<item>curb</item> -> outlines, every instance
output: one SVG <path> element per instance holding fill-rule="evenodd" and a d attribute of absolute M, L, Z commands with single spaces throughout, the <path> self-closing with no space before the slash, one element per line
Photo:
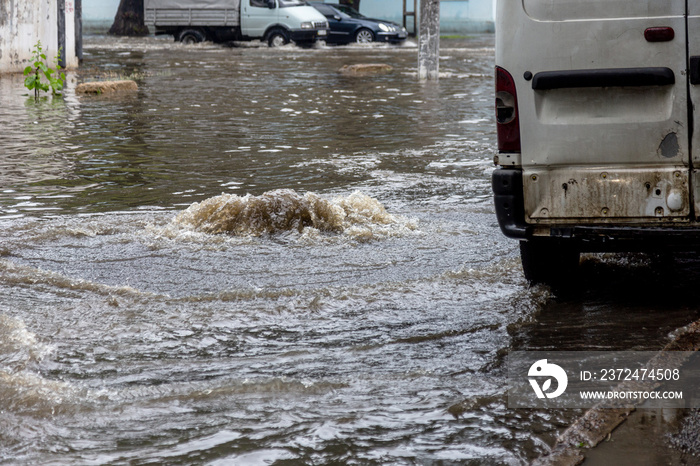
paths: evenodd
<path fill-rule="evenodd" d="M 138 87 L 135 81 L 131 80 L 121 80 L 117 81 L 105 81 L 82 83 L 77 86 L 75 90 L 76 94 L 87 94 L 96 95 L 116 92 L 131 91 L 137 91 Z"/>
<path fill-rule="evenodd" d="M 580 465 L 585 459 L 585 450 L 594 448 L 601 442 L 610 436 L 615 429 L 627 420 L 630 414 L 636 409 L 636 405 L 627 405 L 614 408 L 608 408 L 597 405 L 589 410 L 577 420 L 559 436 L 551 451 L 532 462 L 532 466 L 573 466 Z M 669 343 L 649 362 L 652 366 L 664 360 L 667 365 L 669 359 L 678 366 L 683 364 L 684 358 L 674 355 L 673 352 L 683 352 L 698 351 L 700 347 L 700 321 L 696 321 L 688 325 L 680 328 L 674 332 L 673 340 Z"/>

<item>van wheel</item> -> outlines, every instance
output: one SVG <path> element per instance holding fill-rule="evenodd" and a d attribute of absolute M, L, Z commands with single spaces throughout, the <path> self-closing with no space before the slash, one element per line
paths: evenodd
<path fill-rule="evenodd" d="M 276 29 L 269 33 L 268 38 L 268 47 L 279 47 L 285 45 L 289 43 L 289 38 L 286 32 L 280 29 Z"/>
<path fill-rule="evenodd" d="M 203 32 L 197 29 L 183 29 L 178 35 L 177 39 L 183 44 L 188 45 L 203 42 L 206 38 Z"/>
<path fill-rule="evenodd" d="M 544 284 L 556 288 L 563 288 L 575 284 L 577 270 L 580 258 L 580 252 L 575 246 L 550 240 L 538 239 L 534 239 L 527 241 L 520 241 L 520 248 L 522 264 L 525 277 L 531 285 Z"/>
<path fill-rule="evenodd" d="M 355 42 L 359 44 L 365 44 L 370 43 L 374 41 L 374 35 L 370 29 L 363 28 L 356 32 L 355 38 Z"/>

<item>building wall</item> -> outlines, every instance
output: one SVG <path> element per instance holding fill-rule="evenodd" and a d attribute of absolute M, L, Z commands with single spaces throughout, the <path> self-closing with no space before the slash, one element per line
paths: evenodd
<path fill-rule="evenodd" d="M 58 49 L 58 0 L 0 0 L 0 73 L 22 71 L 30 62 L 35 44 L 40 40 L 48 61 L 52 67 Z M 75 53 L 75 37 L 74 0 L 65 0 L 65 33 L 66 39 L 65 50 L 61 51 L 68 68 L 76 67 L 79 63 Z"/>
<path fill-rule="evenodd" d="M 441 34 L 461 34 L 487 32 L 494 32 L 494 0 L 440 0 L 440 28 Z M 384 19 L 401 24 L 403 23 L 403 0 L 361 0 L 360 11 L 364 15 L 376 18 Z M 408 11 L 413 11 L 413 0 L 406 0 Z M 407 21 L 408 30 L 412 32 L 413 20 L 410 16 Z M 420 10 L 420 0 L 416 0 L 416 10 Z M 328 3 L 339 3 L 335 0 L 324 0 Z"/>
<path fill-rule="evenodd" d="M 109 21 L 110 26 L 114 19 L 120 2 L 119 0 L 83 0 L 83 16 L 85 20 L 96 21 Z"/>
<path fill-rule="evenodd" d="M 83 0 L 82 9 L 83 7 L 83 15 L 84 31 L 88 33 L 106 33 L 113 23 L 120 1 L 118 0 Z"/>
<path fill-rule="evenodd" d="M 440 25 L 442 34 L 457 34 L 481 32 L 494 32 L 494 16 L 493 7 L 495 0 L 441 0 L 440 4 L 441 14 L 441 21 Z M 106 32 L 113 20 L 119 5 L 119 0 L 83 0 L 83 13 L 84 23 L 87 30 L 97 32 L 102 28 Z M 403 0 L 361 0 L 360 7 L 361 13 L 367 16 L 389 20 L 401 24 L 403 20 Z M 413 10 L 413 0 L 407 0 L 409 12 Z M 324 0 L 328 3 L 338 3 L 338 0 Z M 420 0 L 416 0 L 418 10 L 420 7 Z M 412 27 L 412 18 L 407 18 Z"/>

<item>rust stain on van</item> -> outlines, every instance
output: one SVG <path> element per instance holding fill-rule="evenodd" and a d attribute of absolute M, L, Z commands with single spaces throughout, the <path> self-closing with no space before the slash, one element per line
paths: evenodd
<path fill-rule="evenodd" d="M 569 185 L 573 185 L 577 184 L 577 180 L 572 178 L 573 179 L 569 179 L 568 182 L 563 183 L 562 186 L 562 187 L 564 191 L 565 198 L 568 191 Z"/>
<path fill-rule="evenodd" d="M 617 221 L 630 223 L 646 219 L 675 222 L 686 221 L 689 214 L 689 186 L 687 170 L 676 167 L 606 170 L 579 167 L 537 170 L 537 177 L 533 178 L 534 173 L 525 171 L 524 176 L 525 211 L 528 222 L 546 224 L 563 223 L 592 224 L 590 223 Z"/>

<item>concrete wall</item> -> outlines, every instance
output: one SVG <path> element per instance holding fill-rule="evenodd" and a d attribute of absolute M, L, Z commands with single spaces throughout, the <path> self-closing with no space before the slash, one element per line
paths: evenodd
<path fill-rule="evenodd" d="M 0 73 L 22 71 L 30 62 L 34 45 L 40 40 L 51 67 L 58 50 L 58 0 L 0 0 Z M 75 51 L 75 7 L 74 0 L 65 0 L 65 47 L 62 52 L 67 68 L 77 67 L 78 63 Z"/>

